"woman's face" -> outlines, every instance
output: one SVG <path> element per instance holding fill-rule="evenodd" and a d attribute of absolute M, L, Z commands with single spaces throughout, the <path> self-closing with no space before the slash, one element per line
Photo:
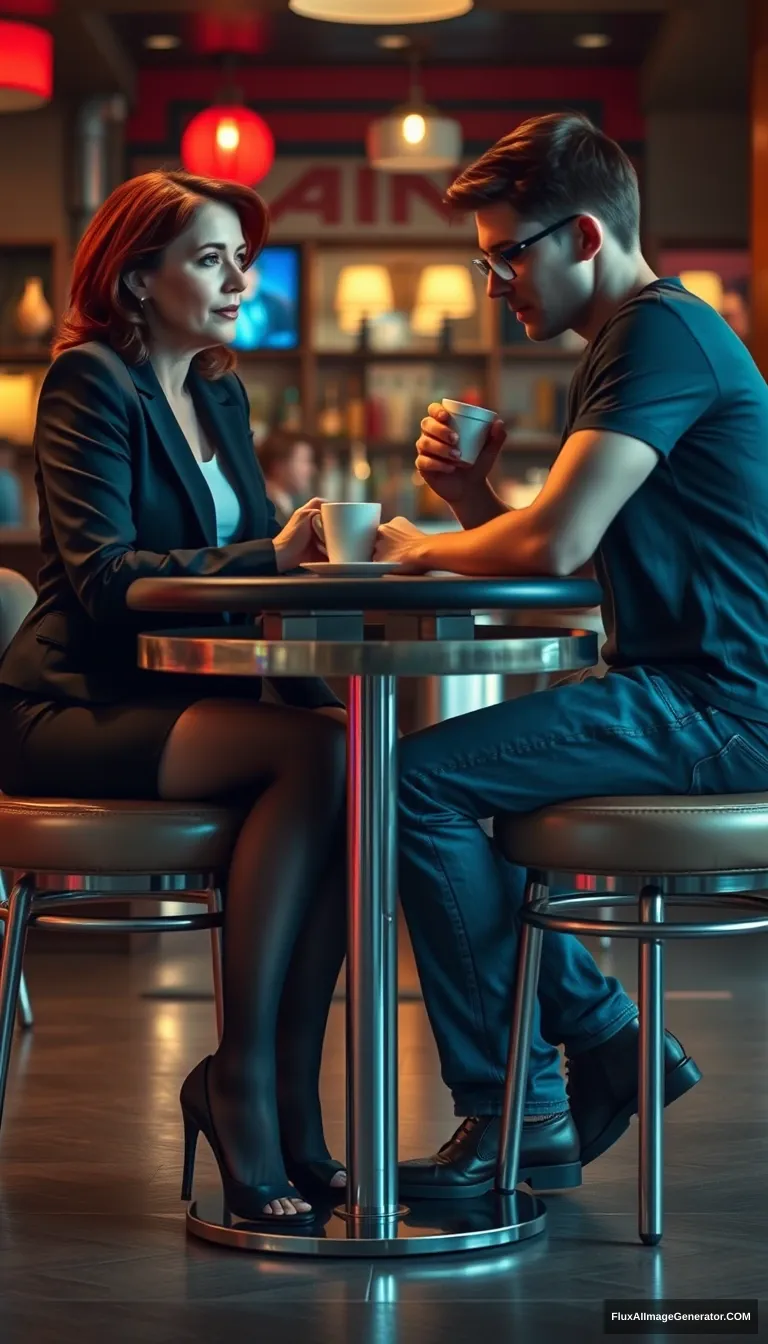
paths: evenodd
<path fill-rule="evenodd" d="M 184 352 L 196 351 L 231 342 L 235 335 L 241 295 L 247 286 L 244 270 L 247 249 L 238 214 L 227 205 L 207 200 L 200 205 L 187 229 L 165 249 L 158 269 L 131 272 L 126 278 L 126 283 L 139 300 L 154 343 Z"/>

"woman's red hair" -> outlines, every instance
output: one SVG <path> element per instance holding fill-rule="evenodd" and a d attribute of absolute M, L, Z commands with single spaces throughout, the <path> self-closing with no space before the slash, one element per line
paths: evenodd
<path fill-rule="evenodd" d="M 251 264 L 266 243 L 269 227 L 268 208 L 255 191 L 239 184 L 200 177 L 181 171 L 154 171 L 130 179 L 116 188 L 95 214 L 79 243 L 74 259 L 69 308 L 63 318 L 53 348 L 54 357 L 66 349 L 94 339 L 108 343 L 130 363 L 138 364 L 148 358 L 147 325 L 139 304 L 124 282 L 126 272 L 159 263 L 163 250 L 188 227 L 198 206 L 206 199 L 230 206 L 238 214 L 247 246 L 247 265 Z M 199 372 L 210 380 L 222 376 L 235 365 L 235 356 L 226 346 L 215 346 L 194 357 Z"/>

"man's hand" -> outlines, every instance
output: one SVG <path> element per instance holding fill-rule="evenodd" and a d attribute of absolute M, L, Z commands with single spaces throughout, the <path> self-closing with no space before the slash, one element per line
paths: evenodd
<path fill-rule="evenodd" d="M 430 403 L 428 413 L 421 423 L 422 432 L 416 444 L 417 454 L 416 467 L 427 485 L 439 496 L 451 505 L 463 502 L 486 489 L 486 480 L 507 437 L 506 426 L 497 418 L 490 427 L 486 441 L 474 464 L 469 465 L 462 463 L 458 456 L 457 437 L 451 426 L 451 416 L 439 403 Z"/>
<path fill-rule="evenodd" d="M 404 517 L 397 517 L 379 527 L 373 557 L 375 561 L 397 564 L 400 572 L 414 574 L 426 572 L 430 567 L 425 554 L 426 536 Z"/>

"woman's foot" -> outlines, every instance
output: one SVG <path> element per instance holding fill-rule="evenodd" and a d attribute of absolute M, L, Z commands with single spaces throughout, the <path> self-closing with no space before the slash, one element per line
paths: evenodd
<path fill-rule="evenodd" d="M 332 1158 L 325 1142 L 320 1101 L 316 1090 L 303 1096 L 298 1095 L 295 1086 L 289 1091 L 278 1083 L 278 1111 L 282 1153 L 289 1176 L 300 1189 L 333 1190 L 346 1188 L 347 1174 L 343 1164 Z"/>
<path fill-rule="evenodd" d="M 275 1105 L 268 1100 L 263 1087 L 257 1090 L 239 1077 L 231 1077 L 215 1054 L 210 1061 L 207 1076 L 207 1087 L 210 1109 L 220 1147 L 232 1178 L 246 1187 L 268 1186 L 276 1190 L 293 1189 L 287 1175 L 280 1146 Z M 297 1190 L 294 1194 L 273 1198 L 263 1205 L 262 1212 L 276 1218 L 289 1217 L 310 1212 L 312 1207 Z"/>

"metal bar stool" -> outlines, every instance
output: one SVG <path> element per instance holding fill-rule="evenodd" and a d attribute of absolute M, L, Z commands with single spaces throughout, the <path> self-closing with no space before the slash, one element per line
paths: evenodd
<path fill-rule="evenodd" d="M 62 930 L 152 932 L 210 929 L 218 1034 L 222 1029 L 221 957 L 222 883 L 246 810 L 243 806 L 201 803 L 12 797 L 0 794 L 0 979 L 0 1124 L 2 1120 L 16 1013 L 23 1028 L 33 1025 L 32 1008 L 21 968 L 27 930 L 33 924 Z M 0 568 L 0 654 L 4 651 L 36 601 L 35 589 L 24 577 L 11 569 Z M 62 904 L 147 901 L 206 904 L 207 914 L 144 915 L 119 918 L 108 915 L 83 916 L 49 912 Z M 98 890 L 99 879 L 118 877 L 151 878 L 153 889 L 133 893 Z M 95 888 L 51 890 L 41 887 L 41 879 L 70 879 L 74 873 L 95 879 Z M 164 879 L 184 874 L 201 874 L 203 889 L 170 889 Z M 14 873 L 12 889 L 8 894 L 5 874 Z"/>
<path fill-rule="evenodd" d="M 9 894 L 1 893 L 0 918 L 5 928 L 0 948 L 0 1123 L 2 1119 L 16 1013 L 21 1008 L 22 963 L 27 931 L 31 925 L 83 932 L 162 932 L 205 929 L 211 930 L 214 990 L 218 1033 L 222 1028 L 220 928 L 222 924 L 222 883 L 244 816 L 244 808 L 224 805 L 121 800 L 29 799 L 0 795 L 0 868 L 14 871 L 16 879 Z M 132 915 L 122 918 L 106 914 L 55 913 L 57 906 L 92 902 L 139 901 L 201 903 L 207 906 L 207 913 Z M 38 885 L 42 875 L 55 877 L 74 873 L 87 874 L 97 879 L 104 876 L 153 877 L 156 889 L 134 893 L 92 890 L 47 890 Z M 201 889 L 166 889 L 161 876 L 200 873 L 204 884 Z M 32 1017 L 27 1000 L 28 1026 Z"/>
<path fill-rule="evenodd" d="M 663 952 L 664 940 L 723 936 L 768 931 L 768 793 L 727 796 L 590 798 L 561 803 L 529 814 L 500 816 L 495 819 L 495 837 L 505 857 L 527 869 L 505 1091 L 497 1181 L 499 1191 L 513 1191 L 517 1182 L 528 1062 L 544 931 L 601 937 L 636 938 L 639 943 L 639 1233 L 642 1243 L 655 1246 L 662 1239 L 663 1219 L 664 997 Z M 717 906 L 746 916 L 721 922 L 666 922 L 667 906 Z M 573 907 L 620 906 L 638 902 L 638 922 L 574 917 Z M 549 896 L 552 874 L 587 874 L 591 890 Z"/>

